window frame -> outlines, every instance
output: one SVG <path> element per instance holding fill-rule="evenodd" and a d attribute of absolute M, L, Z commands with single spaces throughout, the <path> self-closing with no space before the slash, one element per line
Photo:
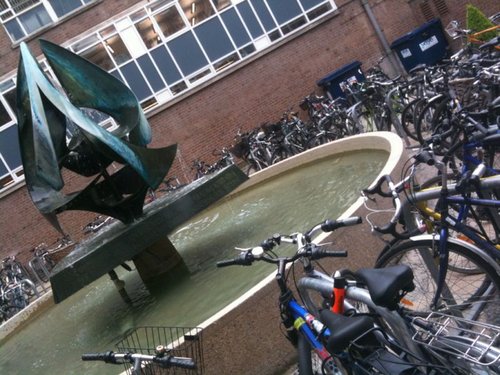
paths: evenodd
<path fill-rule="evenodd" d="M 80 6 L 75 8 L 70 11 L 59 16 L 57 14 L 49 0 L 27 0 L 26 3 L 32 2 L 23 9 L 16 11 L 14 6 L 10 4 L 10 0 L 3 0 L 4 3 L 8 4 L 8 7 L 0 11 L 0 22 L 9 38 L 13 44 L 18 44 L 38 34 L 42 31 L 55 26 L 57 24 L 63 20 L 81 11 L 94 5 L 103 0 L 78 0 L 81 4 Z M 35 28 L 35 29 L 29 32 L 21 21 L 22 17 L 38 7 L 44 10 L 49 19 L 48 22 Z M 6 25 L 6 24 L 14 21 L 18 30 L 24 35 L 19 38 L 14 38 Z"/>

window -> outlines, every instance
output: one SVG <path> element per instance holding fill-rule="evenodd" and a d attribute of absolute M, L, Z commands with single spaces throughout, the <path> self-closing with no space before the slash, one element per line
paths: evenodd
<path fill-rule="evenodd" d="M 167 43 L 168 48 L 170 49 L 174 58 L 177 62 L 183 74 L 187 76 L 202 68 L 208 64 L 204 54 L 191 31 L 190 31 L 183 34 Z"/>
<path fill-rule="evenodd" d="M 15 114 L 16 102 L 16 93 L 14 79 L 10 79 L 0 84 L 0 191 L 9 186 L 23 180 L 23 175 L 21 165 L 21 160 L 18 139 L 18 133 Z"/>
<path fill-rule="evenodd" d="M 197 37 L 208 56 L 211 61 L 216 61 L 221 57 L 234 51 L 234 47 L 231 42 L 219 19 L 218 18 L 214 18 L 197 27 L 194 29 Z"/>
<path fill-rule="evenodd" d="M 187 1 L 179 0 L 181 5 L 185 16 L 191 26 L 193 26 L 201 22 L 209 17 L 215 13 L 214 9 L 210 0 L 199 0 Z"/>
<path fill-rule="evenodd" d="M 264 27 L 268 32 L 277 28 L 277 26 L 273 18 L 272 17 L 268 7 L 264 1 L 265 0 L 252 0 L 252 4 L 256 12 Z"/>
<path fill-rule="evenodd" d="M 99 43 L 89 48 L 79 55 L 83 57 L 97 65 L 103 69 L 107 71 L 111 70 L 114 66 L 113 62 L 110 57 L 108 51 L 102 43 Z"/>
<path fill-rule="evenodd" d="M 13 42 L 17 42 L 30 35 L 54 23 L 75 11 L 96 0 L 2 0 L 0 3 L 0 20 L 7 32 Z"/>
<path fill-rule="evenodd" d="M 21 170 L 21 159 L 19 146 L 17 125 L 15 124 L 6 128 L 0 132 L 0 191 L 14 183 L 22 181 L 23 174 Z"/>
<path fill-rule="evenodd" d="M 150 49 L 158 45 L 161 41 L 160 34 L 157 30 L 158 30 L 158 25 L 157 27 L 149 17 L 137 23 L 136 22 L 135 26 L 144 43 L 146 48 Z"/>
<path fill-rule="evenodd" d="M 164 11 L 159 13 L 154 16 L 154 18 L 158 25 L 162 33 L 166 37 L 168 37 L 183 29 L 185 26 L 184 22 L 176 7 L 170 7 Z"/>
<path fill-rule="evenodd" d="M 230 9 L 222 14 L 221 17 L 228 31 L 230 36 L 236 45 L 239 47 L 243 46 L 252 41 L 242 21 L 238 15 L 235 9 Z"/>
<path fill-rule="evenodd" d="M 119 65 L 128 61 L 132 58 L 120 35 L 115 35 L 110 38 L 105 40 L 104 43 L 105 47 L 113 58 L 117 65 Z"/>
<path fill-rule="evenodd" d="M 247 59 L 307 25 L 314 20 L 329 14 L 337 8 L 333 0 L 155 0 L 137 8 L 119 19 L 113 19 L 96 31 L 83 36 L 67 47 L 97 65 L 125 83 L 134 92 L 145 112 L 162 104 L 215 76 L 225 69 Z M 14 41 L 18 40 L 95 0 L 0 0 L 0 19 Z M 17 141 L 15 79 L 0 82 L 0 192 L 23 180 L 23 176 Z M 107 129 L 113 129 L 116 125 L 111 118 L 105 118 L 87 111 L 89 115 Z"/>

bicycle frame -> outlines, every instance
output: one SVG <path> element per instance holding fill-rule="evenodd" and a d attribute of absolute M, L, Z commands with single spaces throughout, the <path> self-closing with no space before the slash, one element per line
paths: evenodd
<path fill-rule="evenodd" d="M 322 337 L 326 340 L 330 334 L 330 332 L 328 328 L 323 329 L 323 325 L 310 313 L 293 298 L 286 305 L 293 318 L 295 331 L 296 330 L 302 334 L 309 344 L 312 350 L 314 350 L 321 360 L 324 366 L 330 366 L 333 371 L 334 366 L 332 357 L 320 340 L 317 338 Z M 318 328 L 322 327 L 318 330 L 313 331 L 309 324 L 313 325 L 316 324 Z"/>

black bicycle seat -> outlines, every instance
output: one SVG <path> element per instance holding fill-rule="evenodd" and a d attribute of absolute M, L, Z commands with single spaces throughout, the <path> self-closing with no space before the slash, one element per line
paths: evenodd
<path fill-rule="evenodd" d="M 389 267 L 376 269 L 360 269 L 355 274 L 358 280 L 364 283 L 368 289 L 373 302 L 377 305 L 386 307 L 392 310 L 396 309 L 397 305 L 402 297 L 403 293 L 411 291 L 415 288 L 413 281 L 413 273 L 410 267 L 406 265 L 397 265 Z"/>
<path fill-rule="evenodd" d="M 327 309 L 320 311 L 320 321 L 327 326 L 331 332 L 331 334 L 327 341 L 326 347 L 331 354 L 336 354 L 345 350 L 350 343 L 371 330 L 374 324 L 372 318 L 366 315 L 360 316 L 346 316 L 334 313 Z"/>

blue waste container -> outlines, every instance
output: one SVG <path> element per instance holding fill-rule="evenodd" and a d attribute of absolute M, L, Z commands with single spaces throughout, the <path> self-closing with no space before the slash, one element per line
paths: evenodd
<path fill-rule="evenodd" d="M 443 29 L 440 19 L 433 19 L 401 37 L 396 40 L 391 44 L 390 48 L 396 52 L 407 72 L 419 64 L 432 65 L 437 63 L 448 56 L 449 47 Z"/>
<path fill-rule="evenodd" d="M 365 80 L 365 77 L 360 68 L 362 63 L 358 61 L 354 61 L 330 73 L 326 76 L 320 79 L 317 83 L 318 86 L 322 87 L 330 98 L 333 99 L 340 97 L 346 97 L 344 90 L 345 85 L 351 85 Z"/>

